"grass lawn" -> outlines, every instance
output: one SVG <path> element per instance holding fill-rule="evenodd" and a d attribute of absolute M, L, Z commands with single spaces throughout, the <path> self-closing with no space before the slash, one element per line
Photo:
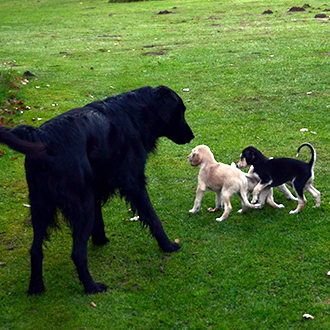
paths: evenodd
<path fill-rule="evenodd" d="M 146 85 L 167 85 L 180 95 L 187 107 L 186 118 L 197 137 L 187 145 L 179 146 L 166 139 L 160 139 L 157 153 L 150 156 L 147 167 L 148 189 L 155 208 L 170 239 L 180 238 L 181 251 L 173 254 L 163 253 L 149 233 L 137 222 L 129 222 L 128 206 L 116 196 L 104 208 L 104 217 L 110 244 L 101 248 L 89 244 L 89 267 L 94 279 L 110 286 L 106 293 L 92 296 L 85 295 L 71 260 L 71 233 L 63 221 L 61 230 L 54 231 L 44 248 L 44 277 L 46 292 L 38 297 L 26 295 L 30 274 L 29 251 L 33 236 L 28 207 L 28 194 L 24 173 L 24 156 L 0 145 L 0 330 L 179 329 L 330 329 L 330 321 L 329 245 L 330 173 L 329 161 L 330 93 L 330 3 L 322 1 L 296 2 L 283 0 L 245 1 L 212 0 L 150 1 L 111 4 L 108 0 L 57 1 L 45 0 L 1 0 L 0 5 L 0 124 L 12 125 L 25 124 L 38 125 L 71 108 Z M 296 202 L 287 201 L 279 191 L 274 190 L 275 202 L 285 204 L 285 209 L 276 210 L 266 206 L 261 210 L 250 210 L 243 215 L 236 212 L 240 207 L 239 198 L 232 198 L 233 211 L 226 221 L 219 223 L 214 220 L 221 214 L 209 214 L 205 208 L 214 205 L 215 195 L 209 191 L 205 194 L 200 212 L 193 215 L 187 211 L 192 208 L 197 184 L 198 169 L 190 167 L 186 157 L 197 144 L 208 144 L 217 160 L 226 163 L 237 161 L 243 148 L 253 145 L 270 157 L 294 157 L 301 142 L 311 142 L 317 151 L 314 186 L 321 192 L 322 206 L 316 209 L 312 197 L 305 193 L 308 203 L 300 214 L 290 216 L 289 211 L 296 207 Z M 301 151 L 300 158 L 307 161 L 311 156 L 307 148 Z M 292 6 L 304 6 L 305 11 L 289 11 Z M 302 318 L 305 313 L 311 314 L 315 320 Z M 34 76 L 22 77 L 27 70 Z"/>

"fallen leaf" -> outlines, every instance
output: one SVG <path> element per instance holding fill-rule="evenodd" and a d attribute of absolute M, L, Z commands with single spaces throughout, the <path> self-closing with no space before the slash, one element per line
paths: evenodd
<path fill-rule="evenodd" d="M 310 319 L 314 320 L 315 319 L 312 315 L 308 314 L 304 314 L 303 317 L 303 318 Z"/>
<path fill-rule="evenodd" d="M 180 240 L 181 239 L 177 238 L 173 241 L 178 244 L 180 241 Z"/>
<path fill-rule="evenodd" d="M 96 307 L 97 305 L 93 302 L 90 303 L 90 304 L 92 307 Z"/>

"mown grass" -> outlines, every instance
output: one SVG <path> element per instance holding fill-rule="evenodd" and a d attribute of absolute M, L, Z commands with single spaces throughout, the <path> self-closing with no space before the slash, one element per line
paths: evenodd
<path fill-rule="evenodd" d="M 329 280 L 325 274 L 330 270 L 328 249 L 329 243 L 329 114 L 330 110 L 329 73 L 330 32 L 328 19 L 314 19 L 315 15 L 325 11 L 330 5 L 320 1 L 309 1 L 305 12 L 287 12 L 291 7 L 299 4 L 288 1 L 198 1 L 194 0 L 117 3 L 96 0 L 80 1 L 21 1 L 10 0 L 1 3 L 0 73 L 21 76 L 28 70 L 36 76 L 29 78 L 29 84 L 20 86 L 19 97 L 28 108 L 12 116 L 14 124 L 24 123 L 37 125 L 71 108 L 145 85 L 166 85 L 178 92 L 187 106 L 187 119 L 197 136 L 189 145 L 178 146 L 165 139 L 160 139 L 157 153 L 150 156 L 147 168 L 149 194 L 170 238 L 180 238 L 181 250 L 174 254 L 165 254 L 160 251 L 155 240 L 137 223 L 129 222 L 128 206 L 117 197 L 104 207 L 104 216 L 110 243 L 102 249 L 89 244 L 89 266 L 94 279 L 109 284 L 109 291 L 101 295 L 85 296 L 70 258 L 71 242 L 70 232 L 64 222 L 45 244 L 44 278 L 47 292 L 36 297 L 26 295 L 30 273 L 29 249 L 32 239 L 29 210 L 23 206 L 28 200 L 22 156 L 2 146 L 0 178 L 0 262 L 5 263 L 0 268 L 0 328 L 5 329 L 263 329 L 329 329 Z M 188 213 L 194 201 L 198 170 L 191 168 L 186 159 L 191 149 L 198 144 L 208 144 L 218 161 L 229 163 L 237 160 L 244 146 L 255 145 L 267 155 L 295 157 L 297 147 L 306 140 L 316 147 L 315 186 L 322 192 L 322 205 L 314 210 L 311 196 L 302 214 L 288 215 L 295 205 L 275 190 L 275 200 L 286 205 L 285 209 L 275 210 L 267 206 L 262 210 L 251 210 L 245 215 L 235 213 L 240 208 L 238 198 L 233 199 L 233 212 L 225 222 L 215 223 L 216 215 L 207 213 L 206 207 L 214 205 L 214 193 L 206 193 L 199 213 L 193 216 Z M 302 319 L 305 312 L 313 315 L 315 320 Z M 308 151 L 302 150 L 301 159 L 309 159 Z M 269 15 L 261 15 L 268 8 L 274 12 Z M 173 13 L 159 15 L 164 9 Z M 300 132 L 300 128 L 308 128 L 308 132 Z"/>

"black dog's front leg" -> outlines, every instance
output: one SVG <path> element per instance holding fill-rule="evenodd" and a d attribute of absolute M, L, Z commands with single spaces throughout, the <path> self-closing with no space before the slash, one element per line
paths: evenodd
<path fill-rule="evenodd" d="M 151 233 L 156 239 L 159 245 L 164 252 L 174 252 L 180 249 L 180 245 L 174 242 L 171 242 L 166 234 L 160 221 L 153 207 L 149 197 L 146 189 L 144 187 L 128 197 L 132 205 L 138 212 L 141 221 L 148 225 L 150 229 Z"/>

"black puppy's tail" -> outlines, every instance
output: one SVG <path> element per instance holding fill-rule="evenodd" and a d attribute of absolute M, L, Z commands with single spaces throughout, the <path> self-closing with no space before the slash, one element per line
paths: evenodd
<path fill-rule="evenodd" d="M 308 164 L 309 164 L 311 168 L 314 166 L 316 159 L 316 152 L 313 146 L 309 143 L 302 143 L 298 148 L 297 152 L 297 156 L 298 158 L 300 149 L 304 146 L 308 146 L 310 148 L 312 156 L 311 155 L 311 159 Z"/>
<path fill-rule="evenodd" d="M 12 129 L 4 126 L 0 126 L 0 143 L 6 145 L 12 149 L 21 153 L 32 157 L 41 158 L 46 155 L 45 154 L 45 147 L 42 143 L 36 142 L 32 142 L 21 139 L 11 132 L 13 130 Z"/>

